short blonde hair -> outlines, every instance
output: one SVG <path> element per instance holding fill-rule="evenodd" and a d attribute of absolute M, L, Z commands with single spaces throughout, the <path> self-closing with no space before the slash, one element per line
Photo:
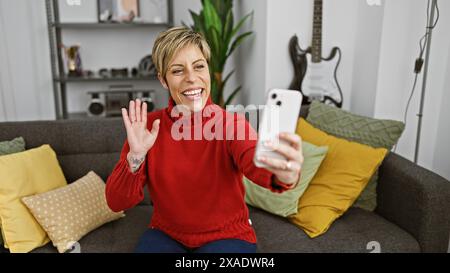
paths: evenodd
<path fill-rule="evenodd" d="M 210 48 L 206 40 L 202 34 L 194 31 L 184 26 L 174 27 L 160 33 L 157 38 L 154 44 L 152 52 L 152 59 L 158 72 L 159 72 L 164 79 L 165 79 L 168 68 L 169 63 L 175 54 L 181 49 L 188 45 L 193 45 L 198 46 L 206 60 L 209 64 L 210 56 Z"/>

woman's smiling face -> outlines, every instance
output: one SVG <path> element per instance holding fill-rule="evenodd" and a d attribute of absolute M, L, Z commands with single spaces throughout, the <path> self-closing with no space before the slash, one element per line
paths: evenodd
<path fill-rule="evenodd" d="M 165 80 L 158 74 L 159 79 L 164 87 L 169 90 L 171 96 L 177 105 L 185 105 L 190 110 L 196 112 L 201 110 L 205 105 L 210 93 L 210 77 L 208 64 L 200 49 L 194 45 L 187 45 L 176 53 L 173 58 L 169 63 Z"/>

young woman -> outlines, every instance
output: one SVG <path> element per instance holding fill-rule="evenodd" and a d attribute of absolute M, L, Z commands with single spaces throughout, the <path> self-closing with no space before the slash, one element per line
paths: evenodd
<path fill-rule="evenodd" d="M 168 108 L 147 114 L 147 105 L 139 100 L 129 102 L 129 110 L 121 109 L 127 134 L 120 158 L 106 184 L 106 197 L 109 207 L 114 211 L 126 210 L 133 207 L 144 198 L 143 189 L 147 185 L 153 202 L 153 212 L 149 228 L 142 236 L 136 248 L 136 252 L 256 252 L 256 236 L 249 217 L 249 212 L 244 200 L 245 192 L 242 180 L 243 174 L 254 182 L 275 192 L 289 190 L 299 181 L 302 162 L 301 139 L 297 134 L 283 133 L 279 137 L 290 144 L 265 143 L 267 147 L 285 156 L 288 160 L 260 158 L 269 167 L 265 169 L 256 167 L 253 162 L 257 135 L 243 116 L 229 113 L 212 103 L 210 96 L 211 85 L 208 64 L 210 57 L 210 48 L 202 35 L 184 27 L 175 27 L 160 34 L 155 42 L 152 54 L 161 84 L 170 94 Z M 245 134 L 240 134 L 239 127 L 247 129 Z"/>

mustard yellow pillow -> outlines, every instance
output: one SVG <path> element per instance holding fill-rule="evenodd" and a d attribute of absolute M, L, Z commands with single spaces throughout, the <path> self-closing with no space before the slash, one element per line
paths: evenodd
<path fill-rule="evenodd" d="M 47 233 L 54 245 L 61 254 L 71 248 L 75 242 L 91 231 L 106 223 L 120 218 L 126 215 L 122 212 L 113 212 L 107 205 L 105 194 L 105 182 L 91 170 L 88 174 L 67 186 L 43 193 L 32 196 L 22 198 L 22 200 L 32 213 Z"/>
<path fill-rule="evenodd" d="M 67 184 L 66 180 L 57 160 L 56 154 L 49 145 L 43 145 L 40 147 L 21 152 L 8 155 L 0 156 L 0 215 L 2 226 L 2 232 L 4 236 L 5 245 L 12 253 L 23 252 L 28 252 L 49 242 L 46 233 L 21 201 L 22 197 L 49 191 Z"/>
<path fill-rule="evenodd" d="M 314 127 L 302 118 L 298 121 L 297 132 L 303 140 L 318 146 L 329 146 L 328 152 L 319 169 L 305 192 L 299 200 L 298 211 L 296 214 L 289 217 L 290 221 L 301 228 L 312 238 L 320 235 L 326 232 L 333 222 L 345 212 L 353 203 L 358 197 L 367 184 L 369 180 L 382 162 L 388 150 L 384 148 L 375 148 L 329 135 Z"/>

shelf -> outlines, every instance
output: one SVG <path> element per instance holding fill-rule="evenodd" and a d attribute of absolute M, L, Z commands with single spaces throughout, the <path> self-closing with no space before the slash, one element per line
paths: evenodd
<path fill-rule="evenodd" d="M 157 80 L 157 78 L 155 74 L 154 76 L 148 77 L 120 77 L 112 78 L 92 77 L 58 77 L 54 79 L 54 81 L 62 83 L 71 82 L 97 82 L 126 81 L 152 81 Z"/>
<path fill-rule="evenodd" d="M 67 119 L 74 120 L 84 119 L 93 120 L 115 119 L 122 119 L 121 113 L 117 115 L 104 117 L 102 116 L 90 116 L 86 113 L 88 112 L 71 112 L 67 114 Z M 162 110 L 160 109 L 156 109 L 152 112 Z"/>
<path fill-rule="evenodd" d="M 77 119 L 90 119 L 92 118 L 88 116 L 86 112 L 71 112 L 73 113 L 68 113 L 68 119 L 72 119 L 70 120 Z M 95 119 L 99 119 L 99 117 L 95 117 Z"/>
<path fill-rule="evenodd" d="M 90 116 L 86 113 L 88 112 L 70 112 L 72 113 L 68 113 L 68 119 L 72 120 L 79 119 L 80 119 L 99 120 L 117 118 L 121 118 L 121 116 L 120 115 L 116 116 L 110 116 L 106 117 L 98 116 Z"/>
<path fill-rule="evenodd" d="M 52 80 L 56 119 L 63 119 L 67 118 L 74 119 L 93 119 L 101 117 L 90 117 L 85 113 L 68 113 L 67 102 L 69 88 L 68 83 L 81 83 L 86 85 L 98 83 L 131 84 L 137 82 L 144 83 L 152 81 L 158 81 L 157 76 L 155 75 L 144 77 L 135 77 L 131 76 L 121 77 L 110 77 L 106 78 L 94 72 L 95 76 L 89 77 L 85 76 L 81 77 L 70 77 L 64 74 L 64 61 L 63 56 L 64 52 L 60 45 L 63 44 L 63 36 L 68 32 L 67 34 L 75 34 L 71 31 L 81 31 L 82 33 L 94 31 L 103 32 L 117 31 L 119 35 L 125 34 L 121 32 L 127 32 L 139 29 L 143 31 L 154 33 L 158 33 L 173 26 L 173 0 L 167 0 L 167 22 L 156 23 L 146 19 L 148 21 L 139 21 L 143 18 L 130 22 L 98 22 L 98 18 L 92 18 L 90 22 L 76 22 L 76 20 L 61 22 L 58 3 L 62 0 L 45 0 L 46 19 L 48 30 L 52 76 Z M 122 39 L 125 43 L 132 42 L 127 39 Z M 102 37 L 99 32 L 98 39 Z M 161 18 L 166 17 L 161 13 Z"/>
<path fill-rule="evenodd" d="M 109 28 L 111 29 L 116 28 L 131 28 L 154 27 L 167 27 L 171 26 L 167 23 L 153 23 L 147 22 L 137 23 L 91 23 L 85 22 L 87 23 L 53 23 L 52 26 L 57 28 L 76 29 L 85 29 L 98 28 L 96 29 Z"/>

